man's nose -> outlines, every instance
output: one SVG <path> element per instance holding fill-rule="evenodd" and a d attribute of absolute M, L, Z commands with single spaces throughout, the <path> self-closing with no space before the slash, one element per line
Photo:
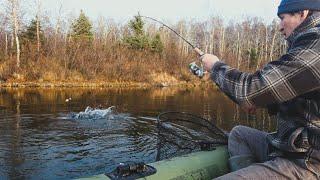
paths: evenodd
<path fill-rule="evenodd" d="M 282 32 L 284 31 L 284 27 L 282 23 L 283 22 L 280 22 L 279 27 L 279 31 Z"/>
<path fill-rule="evenodd" d="M 279 29 L 280 32 L 283 32 L 284 30 L 283 26 L 282 28 L 281 26 Z"/>

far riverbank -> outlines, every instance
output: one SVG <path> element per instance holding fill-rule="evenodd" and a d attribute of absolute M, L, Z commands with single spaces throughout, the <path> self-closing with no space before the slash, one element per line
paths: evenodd
<path fill-rule="evenodd" d="M 53 88 L 84 87 L 91 87 L 96 88 L 94 87 L 105 88 L 110 88 L 114 87 L 116 88 L 120 87 L 123 88 L 127 87 L 130 88 L 132 87 L 137 88 L 142 87 L 140 88 L 159 87 L 186 87 L 207 86 L 211 86 L 214 84 L 210 81 L 206 81 L 202 80 L 201 81 L 197 81 L 187 82 L 186 81 L 176 82 L 172 83 L 172 82 L 149 83 L 137 82 L 4 82 L 0 83 L 0 88 L 33 88 L 31 87 L 38 88 Z"/>

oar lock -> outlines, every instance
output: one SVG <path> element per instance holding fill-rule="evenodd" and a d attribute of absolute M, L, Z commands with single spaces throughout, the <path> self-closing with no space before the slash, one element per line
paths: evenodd
<path fill-rule="evenodd" d="M 157 172 L 156 168 L 153 167 L 144 163 L 145 162 L 130 162 L 128 163 L 120 163 L 117 168 L 113 171 L 109 173 L 106 174 L 110 179 L 115 180 L 124 180 L 124 179 L 128 180 L 141 178 L 149 176 L 154 174 Z"/>
<path fill-rule="evenodd" d="M 105 174 L 112 180 L 131 180 L 146 177 L 155 174 L 157 171 L 155 167 L 148 165 L 143 162 L 130 162 L 126 163 L 121 163 L 111 172 Z M 211 151 L 215 149 L 215 145 L 213 142 L 207 141 L 199 141 L 197 142 L 200 146 L 201 151 Z"/>
<path fill-rule="evenodd" d="M 202 151 L 211 151 L 216 149 L 216 144 L 214 142 L 206 141 L 198 141 L 197 143 L 199 144 L 201 152 Z"/>

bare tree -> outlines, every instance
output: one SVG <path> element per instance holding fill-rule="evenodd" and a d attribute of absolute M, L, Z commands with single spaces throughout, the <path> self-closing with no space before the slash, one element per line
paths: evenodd
<path fill-rule="evenodd" d="M 225 43 L 225 29 L 222 25 L 221 27 L 221 31 L 220 29 L 221 36 L 220 43 L 220 54 L 222 57 L 224 53 Z"/>
<path fill-rule="evenodd" d="M 60 6 L 57 18 L 56 24 L 54 30 L 54 35 L 53 50 L 53 51 L 56 56 L 57 46 L 58 40 L 58 38 L 60 43 L 61 38 L 61 26 L 62 22 L 61 21 L 62 9 L 62 5 L 60 5 Z"/>
<path fill-rule="evenodd" d="M 6 31 L 5 33 L 5 58 L 7 58 L 8 54 L 8 35 Z"/>
<path fill-rule="evenodd" d="M 19 0 L 8 0 L 11 11 L 11 18 L 13 29 L 12 34 L 12 38 L 15 38 L 17 55 L 16 60 L 16 64 L 17 68 L 20 68 L 20 49 L 19 34 L 18 34 L 20 26 L 18 18 L 19 18 L 18 14 L 19 8 Z M 13 45 L 13 40 L 12 42 L 12 47 Z"/>
<path fill-rule="evenodd" d="M 4 46 L 5 46 L 4 50 L 4 54 L 5 58 L 7 57 L 8 53 L 8 35 L 7 28 L 8 22 L 8 18 L 4 13 L 0 12 L 0 39 L 2 34 L 4 37 L 4 42 L 5 42 Z M 1 47 L 1 42 L 0 45 Z"/>
<path fill-rule="evenodd" d="M 93 43 L 88 46 L 81 46 L 76 42 L 72 42 L 70 34 L 73 20 L 77 17 L 73 14 L 64 16 L 61 7 L 54 25 L 50 23 L 42 9 L 41 0 L 36 0 L 36 33 L 34 30 L 34 43 L 25 43 L 25 37 L 20 45 L 19 38 L 19 32 L 25 32 L 21 19 L 21 12 L 25 10 L 19 4 L 20 0 L 5 0 L 9 8 L 7 13 L 0 14 L 0 55 L 4 55 L 5 63 L 12 67 L 13 62 L 17 53 L 16 67 L 27 67 L 22 71 L 27 78 L 32 74 L 34 79 L 43 77 L 48 71 L 63 80 L 76 76 L 84 79 L 109 77 L 113 80 L 127 80 L 135 76 L 137 80 L 141 80 L 151 71 L 165 72 L 179 78 L 190 80 L 192 76 L 185 66 L 195 55 L 189 46 L 166 28 L 158 28 L 159 24 L 149 23 L 144 27 L 150 36 L 159 34 L 164 47 L 163 55 L 159 56 L 150 52 L 131 49 L 124 45 L 123 40 L 130 32 L 127 24 L 118 23 L 110 19 L 99 18 L 95 30 Z M 258 18 L 249 18 L 243 21 L 224 24 L 223 19 L 216 17 L 201 22 L 181 20 L 175 24 L 168 24 L 187 39 L 207 52 L 216 54 L 230 65 L 245 70 L 252 71 L 259 68 L 263 64 L 275 59 L 285 52 L 286 44 L 277 31 L 278 22 L 269 25 Z M 36 63 L 32 60 L 40 57 L 45 59 L 47 63 Z M 23 51 L 20 64 L 20 46 Z M 12 77 L 12 72 L 8 71 L 8 78 Z M 47 23 L 46 28 L 42 28 L 42 23 Z M 132 70 L 132 67 L 139 67 L 139 70 Z M 2 20 L 7 16 L 7 21 Z"/>
<path fill-rule="evenodd" d="M 37 41 L 37 58 L 39 61 L 40 51 L 40 45 L 41 47 L 40 38 L 40 22 L 41 6 L 41 0 L 37 0 L 37 10 L 36 21 L 36 25 Z"/>
<path fill-rule="evenodd" d="M 278 33 L 278 24 L 275 22 L 273 22 L 272 31 L 273 32 L 272 41 L 270 48 L 269 60 L 271 61 L 273 60 L 274 52 L 275 40 Z"/>
<path fill-rule="evenodd" d="M 268 60 L 268 28 L 266 24 L 265 29 L 265 44 L 264 59 L 266 63 Z"/>

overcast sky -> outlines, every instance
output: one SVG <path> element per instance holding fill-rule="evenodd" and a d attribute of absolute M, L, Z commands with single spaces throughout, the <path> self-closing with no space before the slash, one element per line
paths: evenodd
<path fill-rule="evenodd" d="M 141 15 L 150 16 L 155 18 L 172 22 L 175 22 L 182 19 L 188 20 L 192 19 L 203 20 L 210 17 L 219 15 L 227 21 L 232 20 L 240 20 L 247 16 L 255 16 L 260 17 L 267 22 L 271 22 L 272 19 L 277 18 L 276 14 L 278 5 L 281 0 L 42 0 L 42 5 L 51 16 L 56 15 L 61 5 L 63 13 L 72 13 L 76 15 L 80 12 L 81 8 L 92 20 L 96 20 L 99 16 L 103 16 L 107 18 L 112 18 L 120 22 L 126 21 L 139 12 Z"/>

